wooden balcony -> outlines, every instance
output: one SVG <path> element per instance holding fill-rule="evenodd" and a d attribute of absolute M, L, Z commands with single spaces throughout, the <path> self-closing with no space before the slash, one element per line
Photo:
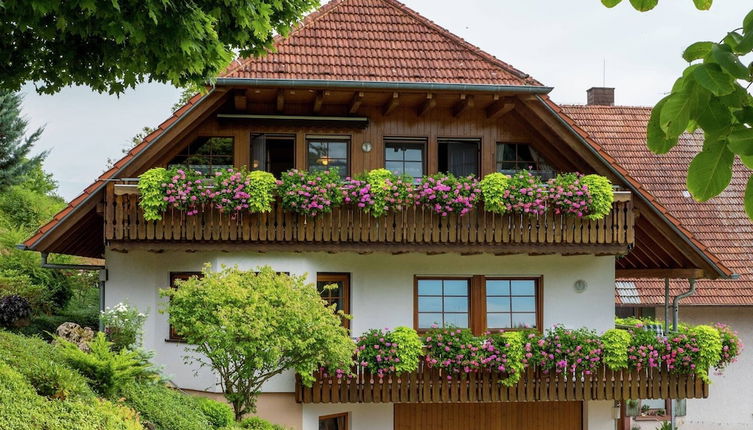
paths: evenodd
<path fill-rule="evenodd" d="M 479 208 L 462 217 L 454 215 L 443 217 L 417 206 L 376 218 L 350 206 L 335 208 L 332 213 L 309 218 L 285 211 L 278 202 L 270 213 L 229 215 L 208 207 L 197 215 L 189 216 L 180 211 L 169 209 L 160 221 L 146 221 L 138 204 L 138 191 L 134 185 L 110 183 L 107 189 L 104 212 L 105 224 L 105 238 L 111 248 L 118 249 L 141 246 L 153 249 L 185 248 L 186 243 L 226 250 L 241 248 L 259 250 L 294 250 L 371 252 L 376 251 L 441 253 L 446 252 L 511 254 L 518 253 L 545 254 L 549 253 L 615 255 L 625 255 L 634 245 L 634 217 L 631 193 L 616 192 L 612 212 L 602 220 L 589 220 L 568 216 L 549 214 L 541 216 L 515 214 L 497 215 Z"/>
<path fill-rule="evenodd" d="M 619 400 L 656 398 L 707 398 L 709 385 L 693 375 L 681 375 L 671 374 L 664 369 L 655 369 L 639 371 L 613 371 L 603 368 L 591 375 L 543 374 L 539 369 L 527 369 L 516 386 L 507 387 L 499 383 L 501 375 L 493 371 L 468 374 L 462 378 L 455 377 L 450 380 L 439 369 L 426 367 L 422 361 L 416 373 L 386 376 L 382 378 L 359 370 L 353 377 L 340 378 L 316 375 L 316 381 L 312 387 L 304 387 L 297 378 L 296 385 L 296 400 L 301 403 L 430 403 L 556 401 Z"/>

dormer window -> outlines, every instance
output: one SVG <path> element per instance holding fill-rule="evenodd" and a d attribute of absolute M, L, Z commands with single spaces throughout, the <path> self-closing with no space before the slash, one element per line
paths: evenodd
<path fill-rule="evenodd" d="M 191 144 L 186 147 L 168 163 L 168 167 L 183 167 L 209 175 L 213 175 L 216 170 L 232 168 L 233 164 L 234 145 L 233 138 L 229 137 L 202 137 L 197 139 Z"/>

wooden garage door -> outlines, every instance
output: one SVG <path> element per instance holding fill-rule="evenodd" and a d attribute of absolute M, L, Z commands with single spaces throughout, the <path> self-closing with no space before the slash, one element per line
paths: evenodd
<path fill-rule="evenodd" d="M 457 404 L 395 404 L 395 430 L 551 430 L 582 430 L 582 409 L 581 402 L 511 402 L 505 403 Z"/>

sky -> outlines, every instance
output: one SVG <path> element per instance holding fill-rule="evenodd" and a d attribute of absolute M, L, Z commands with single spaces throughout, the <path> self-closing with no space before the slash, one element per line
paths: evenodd
<path fill-rule="evenodd" d="M 613 9 L 607 9 L 596 0 L 419 0 L 402 0 L 411 8 L 473 44 L 530 75 L 546 85 L 554 87 L 551 96 L 557 103 L 585 103 L 587 88 L 604 85 L 616 88 L 616 105 L 652 105 L 666 93 L 685 66 L 680 54 L 687 45 L 699 40 L 719 41 L 728 31 L 738 27 L 751 7 L 750 0 L 717 0 L 710 11 L 697 11 L 690 0 L 661 0 L 658 8 L 646 13 L 639 13 L 630 7 L 627 0 Z M 166 85 L 144 84 L 117 97 L 93 92 L 84 87 L 67 88 L 55 95 L 38 95 L 32 86 L 24 86 L 24 113 L 32 128 L 44 126 L 45 130 L 34 151 L 50 151 L 44 167 L 59 183 L 58 193 L 67 200 L 74 198 L 107 168 L 107 159 L 119 159 L 133 137 L 145 126 L 156 126 L 170 115 L 170 108 L 179 98 L 180 90 Z"/>

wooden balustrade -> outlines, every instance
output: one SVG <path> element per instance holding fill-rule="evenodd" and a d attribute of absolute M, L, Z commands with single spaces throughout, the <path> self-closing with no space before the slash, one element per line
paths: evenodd
<path fill-rule="evenodd" d="M 569 216 L 549 214 L 541 216 L 514 214 L 500 215 L 485 211 L 482 206 L 461 217 L 454 214 L 444 217 L 422 207 L 412 207 L 377 218 L 351 206 L 336 207 L 331 213 L 309 218 L 285 211 L 277 201 L 271 212 L 258 214 L 243 213 L 235 215 L 224 214 L 208 206 L 192 217 L 173 209 L 168 209 L 160 221 L 146 221 L 138 204 L 138 195 L 134 186 L 110 183 L 107 190 L 105 205 L 105 239 L 111 243 L 144 242 L 221 243 L 224 250 L 230 244 L 242 245 L 253 244 L 256 250 L 282 249 L 291 245 L 329 251 L 412 251 L 433 252 L 556 253 L 626 254 L 634 243 L 634 216 L 630 192 L 616 192 L 612 211 L 601 220 L 590 220 Z"/>
<path fill-rule="evenodd" d="M 487 371 L 449 378 L 441 370 L 427 366 L 422 361 L 417 371 L 413 373 L 380 377 L 354 368 L 354 376 L 340 378 L 315 374 L 316 380 L 310 388 L 301 385 L 300 376 L 296 381 L 296 401 L 303 403 L 435 403 L 490 402 L 557 401 L 616 400 L 660 398 L 708 398 L 708 384 L 694 375 L 679 375 L 670 373 L 665 369 L 627 370 L 613 371 L 603 367 L 592 375 L 545 374 L 539 369 L 527 369 L 517 385 L 507 387 L 498 382 L 504 376 L 495 371 Z"/>

